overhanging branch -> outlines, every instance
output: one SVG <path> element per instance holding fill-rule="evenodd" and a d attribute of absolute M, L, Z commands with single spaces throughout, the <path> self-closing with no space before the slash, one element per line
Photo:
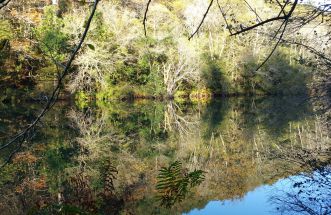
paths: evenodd
<path fill-rule="evenodd" d="M 286 15 L 281 16 L 279 15 L 275 17 L 268 19 L 267 19 L 256 24 L 245 28 L 242 28 L 241 30 L 231 34 L 231 36 L 233 36 L 238 35 L 243 33 L 254 29 L 261 26 L 265 25 L 265 24 L 280 20 L 283 20 L 288 22 L 289 19 L 292 15 L 297 5 L 299 0 L 295 0 L 290 10 L 287 14 L 285 13 L 283 7 L 280 14 L 283 12 Z M 285 5 L 286 7 L 286 2 Z"/>
<path fill-rule="evenodd" d="M 210 9 L 213 4 L 214 0 L 211 0 L 205 13 L 203 16 L 203 17 L 197 28 L 194 33 L 193 32 L 189 38 L 190 41 L 195 35 L 196 34 L 197 34 L 205 20 L 208 14 Z"/>
<path fill-rule="evenodd" d="M 82 46 L 88 33 L 89 29 L 99 2 L 101 0 L 95 0 L 91 13 L 88 19 L 83 33 L 79 42 L 74 50 L 70 56 L 61 75 L 58 80 L 57 84 L 50 97 L 48 101 L 43 109 L 36 119 L 22 131 L 19 133 L 8 142 L 0 147 L 0 151 L 15 143 L 16 142 L 18 142 L 18 147 L 11 154 L 5 163 L 0 166 L 2 167 L 8 163 L 11 159 L 14 154 L 19 150 L 22 145 L 24 141 L 26 141 L 28 133 L 34 129 L 48 111 L 53 107 L 56 102 L 61 91 L 64 79 L 67 75 L 71 66 L 72 63 Z"/>
<path fill-rule="evenodd" d="M 146 27 L 147 23 L 147 16 L 150 5 L 152 1 L 153 0 L 148 0 L 144 15 L 143 23 L 145 36 L 147 36 L 147 25 Z"/>
<path fill-rule="evenodd" d="M 0 1 L 0 10 L 6 6 L 8 5 L 11 0 L 4 0 Z"/>

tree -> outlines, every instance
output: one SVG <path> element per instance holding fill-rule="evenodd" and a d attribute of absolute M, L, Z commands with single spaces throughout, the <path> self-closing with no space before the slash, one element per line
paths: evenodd
<path fill-rule="evenodd" d="M 199 78 L 199 58 L 196 54 L 195 50 L 190 47 L 183 41 L 178 41 L 181 45 L 178 47 L 178 51 L 174 51 L 174 53 L 170 54 L 171 58 L 165 63 L 163 63 L 163 68 L 161 68 L 161 73 L 163 74 L 164 82 L 166 88 L 167 96 L 173 97 L 175 92 L 176 92 L 183 82 L 192 82 L 192 81 L 196 82 Z"/>
<path fill-rule="evenodd" d="M 298 15 L 297 13 L 299 6 L 299 0 L 294 0 L 292 3 L 290 0 L 286 0 L 283 4 L 278 0 L 271 0 L 269 4 L 271 8 L 275 6 L 275 5 L 279 8 L 279 12 L 270 18 L 262 19 L 257 10 L 247 1 L 240 4 L 245 4 L 250 10 L 254 16 L 254 20 L 258 21 L 254 25 L 254 21 L 248 20 L 249 23 L 243 23 L 242 21 L 235 18 L 240 12 L 234 10 L 237 8 L 231 8 L 225 12 L 219 0 L 215 1 L 211 0 L 202 16 L 202 18 L 194 32 L 190 35 L 189 39 L 190 39 L 197 35 L 197 34 L 202 27 L 206 20 L 211 10 L 212 6 L 217 5 L 231 36 L 235 36 L 254 30 L 259 27 L 272 23 L 280 21 L 281 23 L 272 38 L 277 40 L 275 45 L 268 56 L 260 65 L 256 70 L 259 70 L 268 60 L 272 55 L 278 46 L 283 40 L 284 35 L 290 23 L 294 23 L 298 29 L 303 27 L 311 23 L 315 20 L 321 17 L 321 24 L 324 23 L 324 17 L 330 13 L 331 5 L 327 3 L 319 5 L 317 8 L 307 6 L 308 10 L 304 13 L 305 17 Z M 149 0 L 146 6 L 145 15 L 143 22 L 146 30 L 147 20 L 147 16 L 149 8 L 151 4 L 152 0 Z M 330 33 L 327 33 L 325 36 L 329 37 Z"/>
<path fill-rule="evenodd" d="M 89 17 L 86 23 L 85 28 L 78 43 L 69 58 L 65 65 L 63 65 L 63 69 L 61 74 L 60 74 L 56 85 L 54 89 L 51 93 L 44 107 L 41 111 L 39 115 L 33 120 L 31 124 L 27 125 L 25 129 L 24 129 L 12 138 L 11 140 L 0 147 L 0 151 L 14 144 L 18 145 L 10 155 L 5 163 L 0 166 L 2 167 L 10 161 L 17 151 L 19 151 L 24 141 L 26 141 L 29 137 L 30 132 L 33 131 L 38 124 L 47 112 L 54 106 L 58 99 L 60 93 L 62 89 L 63 82 L 68 74 L 72 64 L 76 56 L 83 45 L 84 42 L 87 35 L 99 2 L 99 0 L 95 0 Z"/>

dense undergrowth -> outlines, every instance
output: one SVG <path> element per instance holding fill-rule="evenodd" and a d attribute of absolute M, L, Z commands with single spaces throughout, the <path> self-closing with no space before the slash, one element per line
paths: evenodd
<path fill-rule="evenodd" d="M 258 72 L 256 69 L 271 51 L 269 34 L 274 26 L 261 28 L 254 33 L 230 37 L 226 26 L 217 8 L 212 8 L 202 28 L 192 40 L 188 40 L 189 35 L 193 32 L 199 22 L 198 11 L 202 12 L 207 2 L 199 0 L 193 1 L 177 0 L 175 1 L 158 1 L 151 5 L 147 25 L 147 36 L 144 35 L 142 23 L 144 1 L 103 1 L 100 6 L 96 15 L 86 43 L 75 62 L 75 65 L 66 81 L 66 94 L 74 94 L 78 104 L 94 101 L 100 103 L 118 99 L 151 98 L 169 98 L 203 100 L 216 96 L 259 95 L 306 95 L 310 93 L 315 69 L 306 63 L 311 56 L 305 50 L 285 44 L 278 48 L 270 60 Z M 87 5 L 62 1 L 59 6 L 46 6 L 34 12 L 34 17 L 28 27 L 18 19 L 9 20 L 3 15 L 0 21 L 1 28 L 0 37 L 1 73 L 0 88 L 21 88 L 26 86 L 35 87 L 37 94 L 50 87 L 61 69 L 60 64 L 66 60 L 84 27 Z M 244 20 L 252 20 L 252 12 L 242 7 L 234 0 L 231 5 L 242 12 L 236 16 Z M 257 6 L 264 7 L 267 3 L 260 1 Z M 269 9 L 260 13 L 265 14 L 275 12 Z"/>

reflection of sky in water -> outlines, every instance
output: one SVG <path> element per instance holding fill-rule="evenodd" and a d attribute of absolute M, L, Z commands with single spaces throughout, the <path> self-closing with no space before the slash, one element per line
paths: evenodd
<path fill-rule="evenodd" d="M 304 3 L 309 3 L 314 5 L 329 4 L 331 3 L 331 0 L 302 0 L 299 2 Z"/>
<path fill-rule="evenodd" d="M 92 173 L 90 177 L 99 185 L 103 184 L 104 177 L 99 177 L 107 167 L 104 163 L 111 153 L 114 157 L 114 162 L 121 162 L 118 168 L 119 172 L 117 180 L 121 186 L 131 188 L 132 180 L 137 180 L 129 194 L 117 194 L 119 199 L 130 199 L 116 206 L 115 210 L 130 211 L 135 211 L 139 214 L 176 214 L 180 211 L 189 211 L 194 208 L 206 208 L 193 210 L 188 214 L 227 214 L 231 215 L 242 214 L 249 215 L 280 214 L 280 211 L 271 211 L 278 206 L 269 201 L 271 195 L 284 195 L 284 191 L 292 191 L 291 187 L 294 183 L 289 179 L 281 180 L 271 186 L 260 186 L 253 190 L 257 186 L 266 181 L 272 181 L 273 177 L 285 177 L 300 170 L 291 171 L 292 165 L 288 172 L 285 165 L 285 173 L 281 171 L 275 176 L 273 171 L 280 168 L 283 162 L 276 160 L 257 160 L 253 144 L 257 138 L 263 148 L 268 149 L 273 147 L 272 143 L 278 143 L 286 149 L 286 145 L 292 141 L 294 145 L 300 144 L 297 138 L 297 132 L 289 130 L 289 126 L 302 126 L 302 130 L 308 131 L 306 136 L 307 140 L 320 122 L 313 117 L 313 107 L 305 97 L 280 97 L 262 98 L 258 97 L 253 99 L 233 99 L 215 100 L 205 106 L 200 107 L 185 105 L 176 106 L 171 103 L 148 102 L 140 104 L 126 103 L 111 104 L 106 108 L 94 109 L 84 112 L 73 111 L 65 114 L 65 106 L 58 106 L 45 120 L 46 127 L 40 130 L 41 135 L 36 137 L 36 144 L 45 145 L 46 156 L 42 151 L 46 165 L 35 165 L 32 173 L 39 171 L 43 172 L 46 166 L 50 180 L 61 171 L 76 168 L 76 156 L 89 164 L 98 174 Z M 197 150 L 197 156 L 201 161 L 201 168 L 209 174 L 205 184 L 190 195 L 182 203 L 184 207 L 175 207 L 170 210 L 161 207 L 155 194 L 150 192 L 154 187 L 154 176 L 157 170 L 154 166 L 154 162 L 160 158 L 184 160 L 190 158 L 186 165 L 192 164 Z M 29 122 L 34 113 L 38 113 L 37 108 L 26 105 L 14 108 L 8 105 L 0 109 L 0 130 L 7 131 L 13 127 Z M 192 127 L 185 127 L 189 132 L 181 137 L 173 122 L 169 122 L 169 126 L 174 126 L 166 132 L 162 125 L 171 113 L 172 118 L 181 117 L 190 122 L 194 122 Z M 67 146 L 78 134 L 67 123 L 76 123 L 82 138 L 89 143 L 83 146 L 89 147 L 89 154 L 74 145 Z M 76 199 L 77 194 L 69 189 L 72 185 L 65 176 L 60 183 L 69 187 L 67 197 L 69 204 Z M 322 132 L 320 137 L 313 138 L 313 143 L 325 143 L 330 140 Z M 206 144 L 221 153 L 214 158 Z M 233 200 L 215 201 L 222 199 L 245 195 L 241 200 Z M 224 153 L 228 153 L 229 166 L 222 163 Z M 67 176 L 80 179 L 81 172 Z M 94 134 L 96 128 L 102 127 L 102 134 Z M 104 191 L 101 186 L 95 191 L 98 195 Z M 90 144 L 91 139 L 90 132 L 97 141 Z M 114 134 L 116 141 L 107 139 Z M 54 186 L 49 179 L 49 185 L 58 187 L 58 181 Z M 196 197 L 196 201 L 190 202 L 190 198 Z M 199 190 L 203 198 L 199 201 Z M 213 184 L 220 188 L 213 190 Z M 8 214 L 0 209 L 0 214 Z M 17 188 L 12 186 L 8 192 Z M 19 119 L 21 123 L 17 123 L 15 117 Z M 105 137 L 105 141 L 96 142 Z M 43 144 L 46 138 L 49 144 Z M 35 204 L 32 196 L 31 205 Z M 65 116 L 71 116 L 69 121 Z M 26 199 L 30 198 L 27 192 Z M 82 125 L 88 125 L 87 129 Z M 253 189 L 247 193 L 247 189 Z M 55 192 L 49 195 L 59 194 Z M 218 170 L 213 173 L 212 169 Z M 49 129 L 60 128 L 55 130 Z"/>
<path fill-rule="evenodd" d="M 331 10 L 330 3 L 331 5 L 331 0 L 300 0 L 299 3 L 306 4 L 310 4 L 322 10 L 330 11 Z"/>
<path fill-rule="evenodd" d="M 239 200 L 213 201 L 209 202 L 203 209 L 194 209 L 186 215 L 215 215 L 219 214 L 224 215 L 245 215 L 249 214 L 260 215 L 283 214 L 279 210 L 278 213 L 276 208 L 283 206 L 282 203 L 273 205 L 270 201 L 271 197 L 277 196 L 286 201 L 291 201 L 291 199 L 287 199 L 284 197 L 294 194 L 295 198 L 303 200 L 308 199 L 312 196 L 322 194 L 323 200 L 323 203 L 325 199 L 325 204 L 329 204 L 330 202 L 329 198 L 331 193 L 330 186 L 326 188 L 320 186 L 321 181 L 326 180 L 331 183 L 331 171 L 329 169 L 322 179 L 320 174 L 314 174 L 314 181 L 309 188 L 302 192 L 300 190 L 304 188 L 293 188 L 294 183 L 303 182 L 308 178 L 299 176 L 294 176 L 286 179 L 280 180 L 271 186 L 267 185 L 261 186 L 250 192 L 248 192 L 244 198 Z M 321 209 L 317 207 L 321 202 L 315 203 L 313 201 L 306 204 L 315 211 L 319 211 Z M 285 211 L 289 214 L 309 214 L 304 211 L 297 213 L 293 213 L 290 211 Z M 297 195 L 299 190 L 301 194 Z M 330 205 L 326 207 L 331 207 Z M 322 214 L 324 214 L 321 210 Z"/>
<path fill-rule="evenodd" d="M 200 209 L 195 209 L 188 213 L 190 215 L 211 214 L 210 215 L 218 214 L 227 215 L 227 214 L 232 215 L 254 214 L 258 215 L 269 214 L 270 209 L 270 205 L 268 202 L 268 197 L 272 186 L 262 186 L 248 193 L 246 195 L 243 199 L 239 200 L 229 201 L 212 201 L 208 203 L 204 209 L 198 210 Z"/>

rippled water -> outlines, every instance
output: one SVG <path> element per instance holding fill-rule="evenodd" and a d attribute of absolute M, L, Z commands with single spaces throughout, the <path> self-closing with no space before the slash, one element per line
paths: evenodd
<path fill-rule="evenodd" d="M 216 100 L 206 103 L 141 101 L 129 102 L 97 103 L 80 108 L 72 104 L 59 103 L 24 143 L 14 143 L 1 150 L 0 157 L 1 164 L 8 162 L 0 171 L 1 198 L 0 203 L 0 214 L 326 214 L 330 213 L 330 189 L 331 185 L 329 164 L 330 158 L 330 141 L 325 119 L 306 98 L 296 97 L 274 98 L 239 98 Z M 35 118 L 43 104 L 0 104 L 0 137 L 3 144 Z"/>

